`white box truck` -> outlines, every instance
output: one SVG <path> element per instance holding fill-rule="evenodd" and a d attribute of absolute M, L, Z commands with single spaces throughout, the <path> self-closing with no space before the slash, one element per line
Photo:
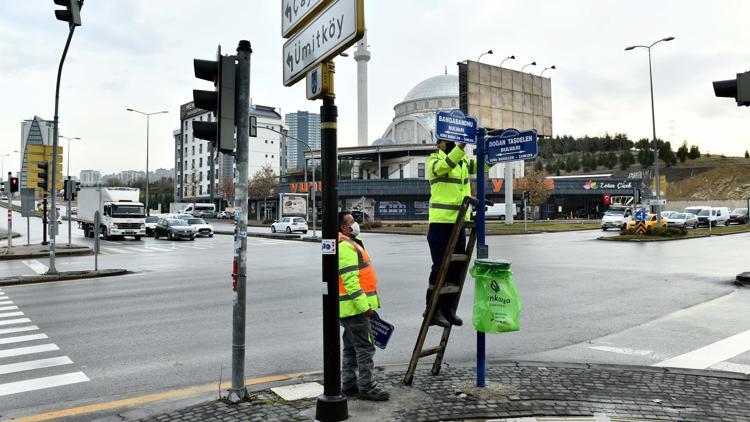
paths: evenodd
<path fill-rule="evenodd" d="M 95 212 L 99 210 L 101 219 L 100 233 L 107 239 L 131 236 L 138 240 L 146 234 L 145 223 L 145 207 L 139 200 L 139 189 L 124 187 L 82 187 L 78 196 L 77 216 L 79 227 L 83 230 L 86 237 L 94 237 L 95 230 L 94 221 Z"/>

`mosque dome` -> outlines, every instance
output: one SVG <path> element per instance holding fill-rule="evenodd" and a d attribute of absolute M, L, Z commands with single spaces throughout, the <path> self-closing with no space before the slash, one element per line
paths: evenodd
<path fill-rule="evenodd" d="M 429 78 L 421 82 L 409 91 L 402 102 L 443 97 L 458 97 L 459 93 L 459 81 L 457 75 L 437 75 Z"/>

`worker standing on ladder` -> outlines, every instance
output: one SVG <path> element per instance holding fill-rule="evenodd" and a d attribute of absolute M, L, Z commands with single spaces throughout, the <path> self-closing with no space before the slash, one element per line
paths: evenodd
<path fill-rule="evenodd" d="M 427 165 L 431 194 L 429 204 L 429 226 L 427 238 L 432 260 L 432 265 L 429 280 L 430 287 L 435 286 L 438 272 L 443 260 L 446 249 L 464 197 L 471 196 L 469 174 L 476 174 L 476 161 L 467 157 L 464 151 L 465 144 L 448 141 L 438 139 L 437 144 L 438 150 L 429 157 Z M 431 324 L 447 328 L 449 324 L 460 326 L 464 323 L 456 314 L 457 293 L 441 294 Z M 460 262 L 450 263 L 446 278 L 446 285 L 458 284 L 460 276 Z M 461 230 L 453 254 L 465 254 L 466 244 L 465 232 Z M 433 290 L 428 289 L 426 296 L 428 307 Z M 466 212 L 466 219 L 470 219 L 470 212 Z"/>

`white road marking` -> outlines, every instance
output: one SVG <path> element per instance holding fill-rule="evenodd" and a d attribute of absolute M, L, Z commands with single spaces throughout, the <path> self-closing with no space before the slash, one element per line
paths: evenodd
<path fill-rule="evenodd" d="M 16 327 L 12 328 L 0 329 L 0 335 L 14 333 L 30 331 L 38 330 L 39 328 L 34 325 L 30 325 L 32 326 Z"/>
<path fill-rule="evenodd" d="M 123 249 L 117 248 L 106 247 L 104 250 L 109 253 L 127 253 L 127 251 Z"/>
<path fill-rule="evenodd" d="M 7 306 L 5 307 L 0 307 L 0 311 L 6 311 L 15 310 L 19 309 L 18 306 Z"/>
<path fill-rule="evenodd" d="M 21 342 L 38 340 L 42 339 L 46 339 L 49 337 L 45 334 L 32 334 L 34 335 L 29 335 L 12 337 L 0 338 L 0 345 L 5 344 L 17 343 Z"/>
<path fill-rule="evenodd" d="M 18 316 L 22 316 L 25 314 L 21 311 L 17 311 L 19 312 L 14 312 L 0 313 L 0 318 L 5 318 Z"/>
<path fill-rule="evenodd" d="M 66 356 L 58 357 L 28 361 L 4 365 L 0 365 L 0 375 L 25 371 L 45 368 L 63 365 L 72 364 L 72 360 Z"/>
<path fill-rule="evenodd" d="M 3 384 L 0 384 L 0 396 L 8 395 L 31 391 L 48 388 L 55 387 L 77 383 L 91 381 L 83 372 L 75 372 L 66 374 L 52 376 L 21 381 Z"/>
<path fill-rule="evenodd" d="M 749 330 L 692 351 L 663 361 L 655 364 L 652 366 L 665 367 L 671 367 L 695 369 L 705 369 L 750 350 L 750 330 Z"/>
<path fill-rule="evenodd" d="M 158 247 L 147 247 L 145 248 L 149 251 L 166 252 L 171 251 L 171 249 Z"/>
<path fill-rule="evenodd" d="M 7 320 L 0 321 L 0 326 L 5 325 L 9 325 L 23 323 L 29 323 L 31 322 L 29 318 L 21 318 L 17 319 Z"/>
<path fill-rule="evenodd" d="M 10 299 L 6 296 L 0 296 L 0 300 L 7 300 Z"/>
<path fill-rule="evenodd" d="M 590 349 L 626 355 L 645 356 L 650 356 L 655 353 L 652 351 L 646 350 L 642 350 L 627 348 L 616 347 L 604 346 L 591 346 Z"/>
<path fill-rule="evenodd" d="M 49 268 L 37 260 L 23 260 L 22 262 L 31 269 L 38 274 L 43 274 L 47 272 L 48 269 Z"/>
<path fill-rule="evenodd" d="M 732 372 L 742 373 L 750 375 L 750 365 L 737 364 L 730 362 L 722 362 L 712 366 L 708 369 L 725 371 Z"/>
<path fill-rule="evenodd" d="M 122 247 L 127 251 L 138 253 L 141 253 L 146 251 L 142 248 L 134 247 Z"/>
<path fill-rule="evenodd" d="M 0 301 L 0 305 L 12 305 L 13 303 L 14 302 L 8 300 L 6 301 Z"/>
<path fill-rule="evenodd" d="M 60 349 L 55 343 L 50 343 L 48 344 L 17 348 L 0 350 L 0 358 L 25 355 L 28 354 L 40 353 L 50 351 L 55 351 Z"/>

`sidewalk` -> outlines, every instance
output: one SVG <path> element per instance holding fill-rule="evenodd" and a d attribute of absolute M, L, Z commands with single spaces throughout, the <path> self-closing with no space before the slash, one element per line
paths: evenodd
<path fill-rule="evenodd" d="M 377 373 L 378 380 L 391 394 L 390 402 L 378 403 L 349 399 L 349 421 L 413 421 L 490 420 L 516 418 L 555 417 L 547 420 L 564 420 L 568 417 L 595 421 L 656 420 L 720 421 L 749 419 L 748 400 L 750 396 L 750 381 L 746 375 L 725 372 L 669 369 L 650 367 L 522 362 L 502 362 L 489 365 L 487 373 L 487 388 L 481 389 L 474 387 L 474 367 L 444 367 L 439 376 L 431 376 L 429 366 L 419 367 L 412 387 L 403 386 L 404 366 L 390 367 Z M 141 422 L 178 421 L 309 421 L 315 417 L 315 398 L 287 402 L 268 389 L 253 393 L 253 400 L 237 405 L 228 405 L 221 401 L 211 401 L 167 413 L 152 415 Z"/>
<path fill-rule="evenodd" d="M 27 246 L 25 243 L 13 245 L 10 255 L 7 252 L 7 246 L 0 247 L 0 260 L 26 259 L 40 257 L 49 257 L 49 245 L 33 244 Z M 93 250 L 89 246 L 72 244 L 69 246 L 65 243 L 58 243 L 56 246 L 56 256 L 67 256 L 88 255 L 93 254 Z"/>

